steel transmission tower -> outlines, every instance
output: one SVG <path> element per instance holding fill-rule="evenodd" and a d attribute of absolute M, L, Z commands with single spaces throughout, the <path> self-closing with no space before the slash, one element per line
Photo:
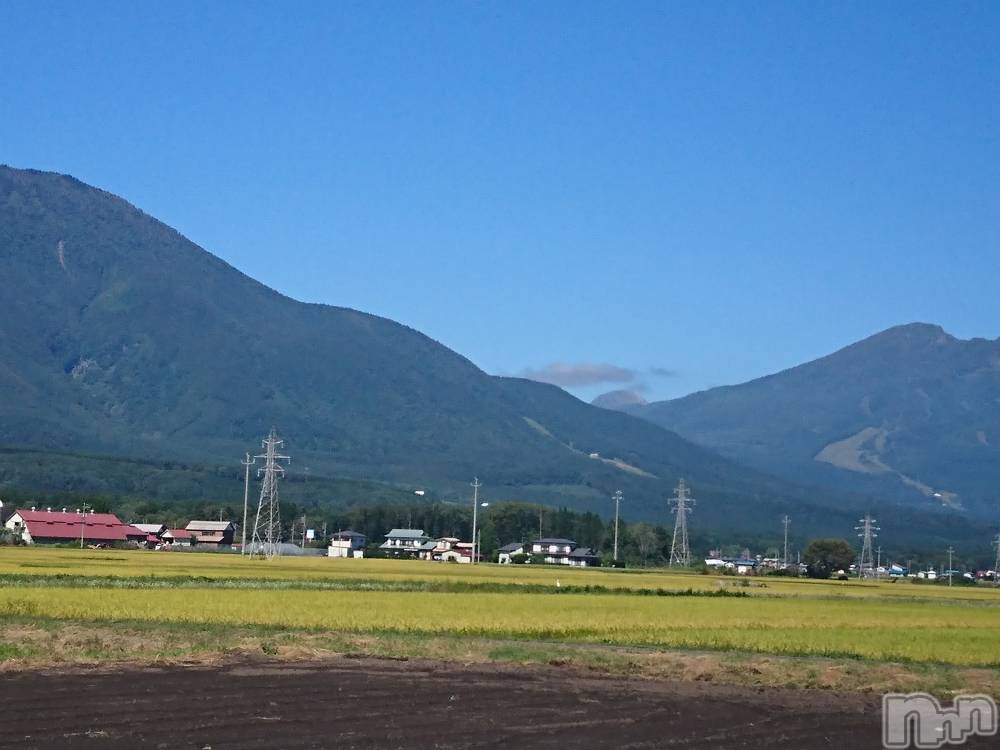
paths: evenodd
<path fill-rule="evenodd" d="M 261 442 L 265 452 L 253 458 L 264 460 L 264 467 L 258 470 L 258 475 L 263 475 L 263 479 L 251 547 L 251 555 L 269 558 L 280 555 L 281 532 L 278 491 L 278 478 L 284 476 L 286 469 L 278 462 L 290 460 L 289 456 L 278 454 L 277 449 L 283 446 L 283 441 L 278 438 L 276 431 L 272 428 L 267 438 Z"/>
<path fill-rule="evenodd" d="M 688 567 L 691 563 L 691 554 L 689 544 L 687 521 L 687 515 L 696 501 L 688 495 L 689 491 L 683 479 L 681 479 L 678 486 L 675 490 L 675 497 L 668 501 L 672 506 L 672 511 L 675 515 L 675 523 L 669 563 L 670 567 L 677 566 Z"/>
<path fill-rule="evenodd" d="M 876 574 L 873 544 L 874 539 L 878 537 L 879 529 L 876 519 L 872 518 L 869 513 L 864 518 L 858 520 L 862 525 L 854 528 L 858 532 L 858 537 L 862 539 L 862 548 L 859 560 L 858 573 L 859 577 L 871 577 Z"/>

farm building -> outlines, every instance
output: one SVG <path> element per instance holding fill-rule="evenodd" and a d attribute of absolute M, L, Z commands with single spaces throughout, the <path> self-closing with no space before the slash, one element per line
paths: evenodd
<path fill-rule="evenodd" d="M 379 549 L 396 556 L 402 555 L 415 556 L 420 552 L 420 547 L 431 539 L 423 530 L 413 529 L 392 529 L 386 535 L 386 541 L 381 544 Z"/>
<path fill-rule="evenodd" d="M 164 524 L 152 523 L 134 523 L 133 526 L 146 534 L 145 546 L 152 548 L 161 542 L 161 536 L 168 529 Z"/>
<path fill-rule="evenodd" d="M 6 528 L 18 534 L 25 543 L 32 544 L 78 542 L 82 539 L 85 544 L 108 544 L 118 542 L 128 542 L 145 543 L 146 534 L 133 526 L 124 523 L 113 514 L 105 513 L 90 513 L 84 514 L 78 511 L 53 511 L 49 509 L 42 511 L 32 509 L 17 509 L 5 524 Z"/>
<path fill-rule="evenodd" d="M 161 543 L 174 546 L 191 546 L 194 534 L 186 529 L 170 529 L 168 528 L 160 535 Z"/>
<path fill-rule="evenodd" d="M 214 544 L 220 546 L 232 546 L 235 532 L 235 525 L 229 521 L 192 520 L 186 525 L 186 530 L 192 533 L 194 544 Z"/>

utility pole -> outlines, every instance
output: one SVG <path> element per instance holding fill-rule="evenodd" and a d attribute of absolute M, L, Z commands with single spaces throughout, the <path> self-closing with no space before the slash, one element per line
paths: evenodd
<path fill-rule="evenodd" d="M 873 550 L 873 540 L 879 536 L 877 532 L 881 529 L 877 525 L 876 519 L 872 518 L 870 514 L 866 514 L 864 518 L 858 520 L 862 525 L 854 528 L 859 532 L 858 537 L 862 539 L 862 548 L 859 560 L 858 573 L 859 578 L 865 577 L 869 577 L 875 574 L 875 570 Z M 865 573 L 865 567 L 866 563 L 868 567 L 868 574 Z"/>
<path fill-rule="evenodd" d="M 476 539 L 477 529 L 478 489 L 482 486 L 477 477 L 474 477 L 474 480 L 471 484 L 474 490 L 473 505 L 473 514 L 472 535 L 473 551 L 472 564 L 476 564 L 477 560 L 477 555 L 478 549 Z"/>
<path fill-rule="evenodd" d="M 684 567 L 689 567 L 691 563 L 691 554 L 689 544 L 687 522 L 687 515 L 690 511 L 689 505 L 694 505 L 696 501 L 688 496 L 689 491 L 683 478 L 681 479 L 678 486 L 675 490 L 675 497 L 667 501 L 672 507 L 672 511 L 675 515 L 675 523 L 669 563 L 670 568 L 676 565 Z"/>
<path fill-rule="evenodd" d="M 92 511 L 92 507 L 85 503 L 82 507 L 81 514 L 81 525 L 80 548 L 83 550 L 84 546 L 85 521 L 88 511 Z"/>
<path fill-rule="evenodd" d="M 255 554 L 270 558 L 280 554 L 281 530 L 278 491 L 278 478 L 285 476 L 285 468 L 278 462 L 290 460 L 289 456 L 278 454 L 277 449 L 283 446 L 283 441 L 278 438 L 276 431 L 272 428 L 267 438 L 261 442 L 265 452 L 254 457 L 264 459 L 265 467 L 258 470 L 258 474 L 263 474 L 263 479 L 252 540 L 251 557 Z"/>
<path fill-rule="evenodd" d="M 997 550 L 996 554 L 996 558 L 994 566 L 994 571 L 993 583 L 994 587 L 1000 586 L 1000 534 L 999 532 L 993 541 L 993 546 L 995 546 Z"/>
<path fill-rule="evenodd" d="M 304 551 L 305 548 L 306 534 L 306 517 L 304 514 L 302 517 L 302 532 L 301 547 Z"/>
<path fill-rule="evenodd" d="M 241 556 L 246 555 L 246 531 L 248 516 L 248 498 L 249 488 L 250 466 L 255 462 L 248 451 L 245 458 L 241 463 L 245 468 L 245 485 L 243 511 L 243 520 L 241 529 L 242 533 Z"/>
<path fill-rule="evenodd" d="M 542 506 L 539 506 L 539 539 L 541 539 L 543 535 L 543 514 L 544 510 Z"/>
<path fill-rule="evenodd" d="M 623 498 L 623 494 L 621 490 L 617 490 L 614 495 L 615 505 L 614 543 L 613 559 L 617 562 L 618 560 L 619 533 L 619 513 L 620 503 Z"/>
<path fill-rule="evenodd" d="M 790 516 L 785 515 L 782 520 L 784 528 L 784 540 L 783 563 L 783 568 L 787 569 L 789 561 L 788 546 L 788 532 L 791 521 Z"/>
<path fill-rule="evenodd" d="M 954 551 L 951 545 L 948 549 L 948 577 L 948 584 L 950 588 L 953 583 L 953 555 Z"/>

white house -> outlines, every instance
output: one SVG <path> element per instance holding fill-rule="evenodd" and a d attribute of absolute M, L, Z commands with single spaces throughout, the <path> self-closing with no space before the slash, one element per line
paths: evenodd
<path fill-rule="evenodd" d="M 351 558 L 363 558 L 366 539 L 366 535 L 350 530 L 338 531 L 332 535 L 328 551 L 328 557 Z"/>
<path fill-rule="evenodd" d="M 364 557 L 364 550 L 353 548 L 350 540 L 340 539 L 331 539 L 328 549 L 328 557 L 335 558 L 354 558 L 359 559 Z"/>

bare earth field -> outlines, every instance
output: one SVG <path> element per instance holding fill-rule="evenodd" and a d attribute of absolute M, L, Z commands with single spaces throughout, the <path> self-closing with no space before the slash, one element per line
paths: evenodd
<path fill-rule="evenodd" d="M 3 675 L 0 690 L 6 718 L 0 725 L 0 746 L 24 748 L 129 748 L 133 747 L 256 748 L 467 748 L 508 746 L 538 748 L 594 747 L 609 748 L 773 748 L 877 747 L 880 741 L 876 699 L 818 691 L 758 690 L 673 682 L 609 679 L 555 667 L 465 666 L 441 663 L 343 659 L 309 664 L 245 663 L 224 668 L 182 667 L 54 672 L 25 672 Z"/>
<path fill-rule="evenodd" d="M 0 700 L 6 717 L 0 724 L 0 748 L 211 748 L 560 748 L 852 748 L 858 750 L 881 747 L 878 696 L 815 690 L 748 688 L 695 683 L 601 677 L 562 667 L 452 664 L 443 662 L 335 659 L 309 663 L 243 662 L 222 667 L 107 668 L 14 672 L 0 676 Z M 991 747 L 992 738 L 967 743 L 969 749 Z"/>

